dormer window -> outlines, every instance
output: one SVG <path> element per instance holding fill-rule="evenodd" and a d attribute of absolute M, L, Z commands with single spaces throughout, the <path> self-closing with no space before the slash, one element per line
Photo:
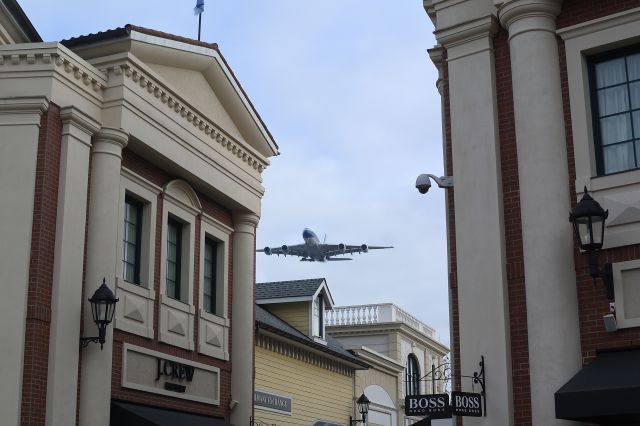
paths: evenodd
<path fill-rule="evenodd" d="M 313 336 L 319 337 L 324 339 L 324 304 L 322 294 L 314 299 L 313 306 L 313 322 L 312 327 Z"/>

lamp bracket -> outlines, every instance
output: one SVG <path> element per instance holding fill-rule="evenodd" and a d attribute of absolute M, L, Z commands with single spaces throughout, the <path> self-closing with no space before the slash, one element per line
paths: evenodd
<path fill-rule="evenodd" d="M 81 337 L 80 340 L 80 348 L 84 348 L 88 346 L 90 342 L 91 343 L 100 343 L 101 345 L 101 349 L 102 349 L 104 341 L 100 342 L 100 337 Z"/>
<path fill-rule="evenodd" d="M 615 297 L 614 291 L 614 287 L 612 265 L 611 263 L 605 263 L 603 269 L 600 269 L 598 262 L 598 251 L 594 251 L 589 253 L 589 269 L 591 277 L 593 278 L 594 286 L 596 285 L 596 279 L 601 278 L 606 290 L 607 296 L 609 300 L 613 301 Z"/>
<path fill-rule="evenodd" d="M 441 188 L 449 188 L 453 187 L 453 176 L 442 176 L 438 177 L 432 174 L 426 174 Z"/>

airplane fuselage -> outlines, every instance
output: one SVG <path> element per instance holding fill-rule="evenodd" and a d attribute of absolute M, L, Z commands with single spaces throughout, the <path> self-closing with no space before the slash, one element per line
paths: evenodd
<path fill-rule="evenodd" d="M 325 262 L 325 258 L 320 249 L 319 244 L 320 244 L 319 239 L 317 235 L 314 231 L 309 228 L 305 228 L 303 231 L 302 236 L 305 243 L 306 249 L 308 256 L 312 261 Z"/>

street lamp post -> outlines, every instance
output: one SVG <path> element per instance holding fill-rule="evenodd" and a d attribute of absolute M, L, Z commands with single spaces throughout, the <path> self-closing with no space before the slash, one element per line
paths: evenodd
<path fill-rule="evenodd" d="M 361 423 L 366 424 L 366 416 L 369 410 L 370 401 L 363 392 L 362 395 L 358 398 L 357 403 L 358 412 L 361 414 L 361 420 L 354 419 L 350 415 L 349 425 L 352 426 L 358 424 L 356 423 Z"/>

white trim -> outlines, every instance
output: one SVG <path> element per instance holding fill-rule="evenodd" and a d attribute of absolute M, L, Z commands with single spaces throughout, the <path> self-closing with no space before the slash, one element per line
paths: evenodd
<path fill-rule="evenodd" d="M 298 297 L 275 298 L 267 299 L 261 299 L 256 301 L 256 304 L 263 305 L 270 304 L 285 303 L 300 302 L 309 301 L 313 301 L 314 296 L 300 296 Z"/>
<path fill-rule="evenodd" d="M 607 176 L 597 176 L 596 157 L 591 109 L 590 92 L 587 63 L 587 56 L 640 42 L 640 7 L 558 30 L 557 34 L 565 40 L 565 45 L 570 104 L 576 176 L 575 186 L 579 197 L 584 186 L 591 190 L 595 199 L 600 202 L 621 192 L 620 186 L 636 184 L 640 181 L 640 171 L 630 171 Z M 640 223 L 606 229 L 605 248 L 623 246 L 637 241 L 640 237 Z M 626 190 L 637 191 L 637 188 L 630 188 Z M 605 202 L 602 207 L 607 208 Z"/>
<path fill-rule="evenodd" d="M 199 320 L 199 334 L 198 351 L 203 354 L 225 360 L 229 360 L 229 335 L 230 321 L 228 316 L 229 274 L 229 251 L 230 247 L 229 240 L 233 229 L 227 226 L 210 216 L 203 214 L 201 222 L 200 235 L 200 243 L 199 292 L 199 302 L 198 306 Z M 205 243 L 207 236 L 218 242 L 218 248 L 216 252 L 216 306 L 215 311 L 220 315 L 207 312 L 203 309 L 204 287 L 204 275 Z M 210 329 L 222 336 L 221 346 L 217 347 L 207 343 L 206 332 Z"/>
<path fill-rule="evenodd" d="M 173 181 L 165 185 L 162 216 L 160 283 L 160 316 L 159 337 L 160 341 L 190 350 L 195 349 L 194 336 L 194 320 L 196 309 L 193 292 L 194 282 L 195 236 L 196 223 L 199 212 L 196 208 L 200 203 L 194 190 L 184 181 Z M 180 295 L 180 300 L 173 299 L 166 294 L 166 261 L 167 251 L 166 244 L 169 215 L 183 223 L 182 234 L 182 239 Z M 185 332 L 185 336 L 169 331 L 169 322 L 171 318 L 176 321 L 183 321 L 182 326 Z M 180 192 L 175 190 L 181 190 L 193 204 L 189 207 L 182 198 Z M 173 196 L 167 192 L 172 192 Z"/>
<path fill-rule="evenodd" d="M 156 295 L 154 288 L 155 254 L 156 250 L 157 198 L 162 189 L 128 169 L 122 168 L 120 179 L 119 212 L 118 227 L 119 242 L 117 246 L 116 283 L 116 295 L 121 301 L 116 307 L 114 326 L 121 330 L 147 338 L 154 338 L 154 306 Z M 141 253 L 140 260 L 140 285 L 125 281 L 123 277 L 123 258 L 124 210 L 125 200 L 127 193 L 142 202 L 142 225 L 141 240 L 139 241 Z M 143 321 L 126 316 L 126 311 L 130 302 L 138 306 Z"/>
<path fill-rule="evenodd" d="M 625 306 L 623 295 L 624 295 L 624 288 L 625 284 L 622 278 L 622 273 L 625 271 L 640 269 L 640 259 L 636 259 L 630 261 L 620 262 L 612 264 L 612 268 L 614 283 L 614 289 L 616 308 L 616 317 L 618 328 L 640 327 L 640 317 L 626 318 L 624 306 Z M 627 282 L 626 285 L 633 285 L 638 283 Z"/>
<path fill-rule="evenodd" d="M 220 370 L 219 368 L 170 355 L 168 354 L 133 345 L 129 343 L 124 343 L 123 346 L 121 381 L 121 386 L 127 388 L 188 400 L 200 402 L 207 404 L 220 405 Z M 187 394 L 183 394 L 130 382 L 126 381 L 127 364 L 128 360 L 127 353 L 128 351 L 141 353 L 153 357 L 159 358 L 184 364 L 203 370 L 215 373 L 217 377 L 217 388 L 215 393 L 219 398 L 205 398 Z"/>

